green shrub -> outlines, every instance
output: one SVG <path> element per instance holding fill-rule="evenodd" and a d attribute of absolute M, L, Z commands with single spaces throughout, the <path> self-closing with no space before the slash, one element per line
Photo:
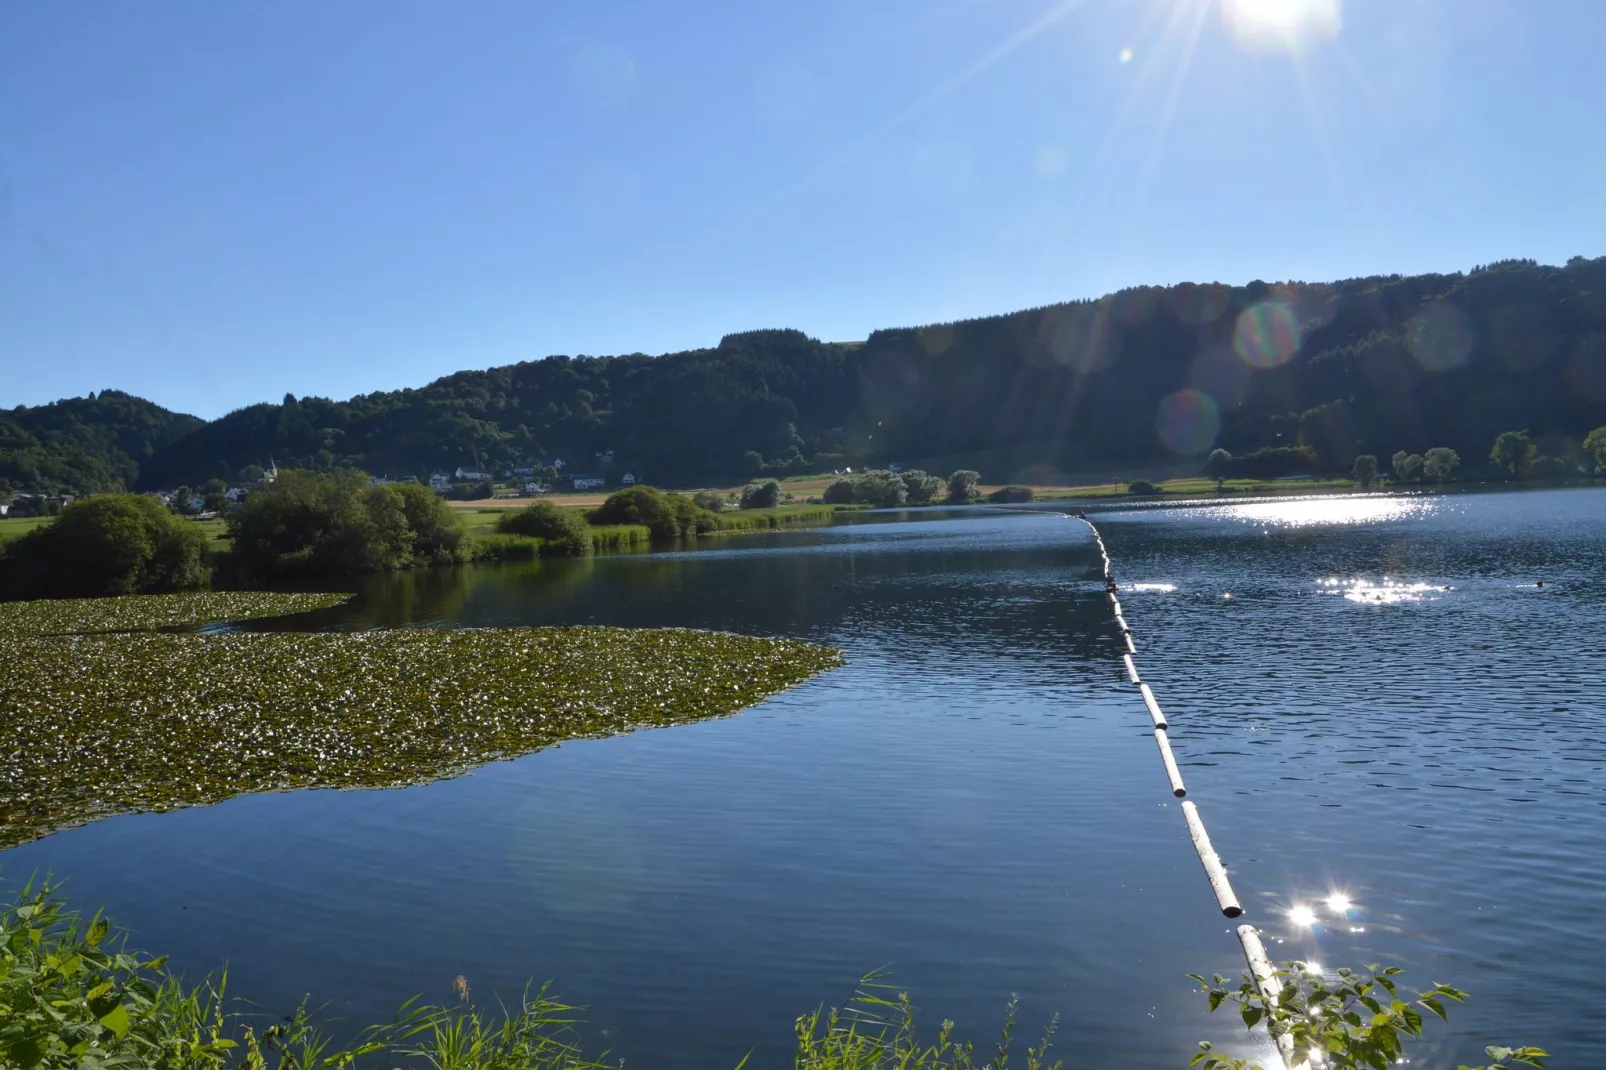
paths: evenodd
<path fill-rule="evenodd" d="M 333 575 L 390 570 L 447 563 L 468 556 L 461 519 L 424 487 L 401 484 L 370 485 L 364 474 L 350 469 L 327 473 L 283 471 L 272 486 L 254 492 L 227 520 L 233 543 L 230 565 L 244 578 L 258 580 L 276 576 Z"/>
<path fill-rule="evenodd" d="M 66 507 L 53 523 L 36 529 L 0 547 L 0 599 L 56 597 L 92 597 L 175 590 L 204 586 L 211 576 L 206 535 L 194 523 L 174 516 L 153 498 L 129 494 L 110 494 L 81 499 Z"/>
<path fill-rule="evenodd" d="M 590 521 L 594 526 L 617 525 L 642 525 L 649 529 L 654 540 L 666 540 L 695 536 L 719 529 L 722 525 L 720 517 L 698 506 L 691 500 L 679 494 L 666 493 L 652 487 L 639 486 L 616 492 L 591 514 Z"/>
<path fill-rule="evenodd" d="M 998 488 L 989 495 L 989 501 L 996 503 L 1024 503 L 1034 501 L 1035 493 L 1031 487 L 1016 485 L 1011 485 Z"/>
<path fill-rule="evenodd" d="M 723 512 L 727 506 L 727 501 L 724 495 L 716 491 L 704 490 L 693 495 L 693 502 L 698 506 L 716 514 Z"/>
<path fill-rule="evenodd" d="M 532 560 L 542 556 L 545 544 L 541 538 L 512 534 L 490 533 L 477 533 L 472 537 L 470 555 L 474 561 L 509 561 Z"/>
<path fill-rule="evenodd" d="M 855 481 L 850 476 L 834 480 L 826 489 L 823 495 L 823 501 L 828 504 L 852 504 L 857 501 L 856 492 L 857 486 Z"/>
<path fill-rule="evenodd" d="M 583 514 L 574 510 L 564 509 L 550 502 L 538 501 L 523 509 L 506 511 L 496 519 L 495 528 L 498 533 L 538 538 L 543 541 L 542 556 L 582 556 L 592 551 L 592 534 Z"/>
<path fill-rule="evenodd" d="M 755 509 L 772 509 L 779 505 L 782 499 L 782 489 L 778 480 L 770 480 L 748 484 L 742 491 L 740 499 L 740 508 L 744 510 Z"/>
<path fill-rule="evenodd" d="M 1147 496 L 1162 494 L 1161 489 L 1148 480 L 1133 480 L 1128 486 L 1128 492 L 1133 495 Z"/>
<path fill-rule="evenodd" d="M 972 499 L 977 496 L 977 489 L 980 479 L 979 473 L 973 470 L 955 470 L 948 479 L 948 500 L 953 503 L 960 504 L 968 503 Z"/>

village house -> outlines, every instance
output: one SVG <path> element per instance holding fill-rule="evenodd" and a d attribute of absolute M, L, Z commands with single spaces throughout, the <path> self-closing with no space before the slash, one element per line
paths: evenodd
<path fill-rule="evenodd" d="M 444 493 L 452 489 L 453 485 L 453 481 L 449 476 L 439 473 L 434 473 L 429 477 L 428 484 L 430 488 L 438 493 Z"/>
<path fill-rule="evenodd" d="M 455 477 L 460 482 L 481 482 L 491 479 L 490 473 L 475 469 L 460 467 L 456 470 Z"/>
<path fill-rule="evenodd" d="M 630 486 L 635 485 L 637 481 L 635 476 L 630 473 L 625 473 L 621 478 L 621 482 L 623 485 Z"/>
<path fill-rule="evenodd" d="M 604 486 L 605 481 L 601 478 L 582 476 L 577 476 L 572 478 L 572 486 L 575 491 L 580 491 L 598 488 Z"/>

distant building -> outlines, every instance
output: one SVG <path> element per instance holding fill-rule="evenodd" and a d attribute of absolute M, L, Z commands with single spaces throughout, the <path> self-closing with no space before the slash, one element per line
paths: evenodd
<path fill-rule="evenodd" d="M 244 488 L 238 487 L 230 487 L 225 494 L 229 501 L 237 504 L 243 501 L 246 497 L 248 492 Z"/>
<path fill-rule="evenodd" d="M 439 493 L 444 493 L 452 489 L 453 485 L 453 480 L 448 476 L 440 473 L 436 473 L 429 476 L 428 484 L 431 489 Z"/>
<path fill-rule="evenodd" d="M 9 513 L 11 506 L 9 503 L 0 503 L 0 518 L 6 517 Z"/>
<path fill-rule="evenodd" d="M 455 475 L 457 480 L 461 482 L 480 482 L 488 480 L 492 477 L 489 473 L 475 469 L 460 467 L 456 471 Z"/>
<path fill-rule="evenodd" d="M 523 466 L 511 469 L 511 475 L 516 476 L 533 476 L 536 469 L 532 466 Z"/>
<path fill-rule="evenodd" d="M 566 461 L 560 457 L 553 460 L 553 467 L 560 470 L 566 467 Z"/>
<path fill-rule="evenodd" d="M 199 496 L 193 496 L 189 499 L 188 506 L 189 510 L 193 513 L 200 513 L 204 510 L 205 504 L 204 499 Z"/>
<path fill-rule="evenodd" d="M 622 476 L 621 481 L 622 484 L 627 486 L 634 485 L 637 481 L 635 476 L 631 473 L 627 473 Z"/>
<path fill-rule="evenodd" d="M 572 488 L 577 491 L 593 489 L 604 486 L 605 482 L 602 478 L 580 476 L 572 478 Z"/>
<path fill-rule="evenodd" d="M 548 492 L 550 488 L 547 484 L 535 481 L 523 483 L 520 490 L 524 495 L 529 496 L 544 494 Z"/>
<path fill-rule="evenodd" d="M 606 450 L 595 453 L 594 457 L 597 464 L 602 466 L 611 465 L 614 459 L 614 452 L 611 450 Z"/>

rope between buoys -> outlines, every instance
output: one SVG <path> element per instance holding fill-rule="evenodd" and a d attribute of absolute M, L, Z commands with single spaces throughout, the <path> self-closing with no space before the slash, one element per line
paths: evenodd
<path fill-rule="evenodd" d="M 1169 743 L 1169 722 L 1149 684 L 1141 677 L 1134 658 L 1136 648 L 1132 631 L 1125 617 L 1118 595 L 1119 587 L 1114 577 L 1111 559 L 1100 533 L 1094 524 L 1084 516 L 1076 515 L 1092 533 L 1102 561 L 1105 589 L 1126 650 L 1121 656 L 1130 682 L 1137 687 L 1153 722 L 1155 739 L 1173 795 L 1180 798 L 1186 795 L 1186 787 Z M 1181 806 L 1192 842 L 1221 911 L 1226 917 L 1237 918 L 1245 912 L 1232 887 L 1225 867 L 1213 846 L 1196 804 L 1190 800 Z M 1236 933 L 1251 975 L 1264 1000 L 1275 1002 L 1280 990 L 1275 971 L 1256 928 L 1248 923 L 1237 926 Z M 1286 1068 L 1293 1065 L 1293 1045 L 1291 1037 L 1285 1034 L 1275 1039 Z"/>

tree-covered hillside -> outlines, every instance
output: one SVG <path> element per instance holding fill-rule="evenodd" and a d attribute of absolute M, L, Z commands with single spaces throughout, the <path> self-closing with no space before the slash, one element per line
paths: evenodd
<path fill-rule="evenodd" d="M 1484 458 L 1499 432 L 1526 428 L 1545 452 L 1560 453 L 1606 420 L 1606 259 L 1575 258 L 1562 268 L 1509 260 L 1464 274 L 1372 277 L 1327 284 L 1184 285 L 1130 289 L 1103 298 L 950 324 L 876 332 L 863 344 L 822 343 L 793 330 L 728 335 L 716 348 L 661 356 L 559 357 L 452 375 L 424 387 L 336 401 L 294 397 L 237 411 L 157 450 L 140 468 L 140 485 L 157 488 L 230 476 L 245 465 L 352 466 L 397 477 L 465 467 L 502 468 L 566 459 L 571 472 L 591 469 L 594 454 L 612 450 L 616 468 L 660 484 L 743 478 L 757 473 L 993 455 L 990 478 L 1010 478 L 1027 463 L 1078 472 L 1186 462 L 1221 446 L 1239 455 L 1267 447 L 1304 447 L 1313 469 L 1347 473 L 1355 456 L 1450 446 L 1468 458 Z"/>
<path fill-rule="evenodd" d="M 133 488 L 141 467 L 157 450 L 205 426 L 197 417 L 175 413 L 143 399 L 109 389 L 96 395 L 59 401 L 49 405 L 0 410 L 0 497 L 13 492 L 48 493 L 85 493 Z"/>

